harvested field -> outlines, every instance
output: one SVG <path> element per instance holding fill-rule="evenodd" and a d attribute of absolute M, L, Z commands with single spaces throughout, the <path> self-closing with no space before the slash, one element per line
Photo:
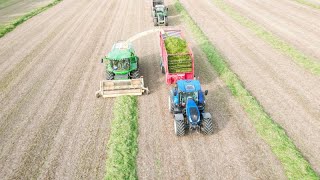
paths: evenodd
<path fill-rule="evenodd" d="M 111 48 L 113 43 L 119 40 L 125 40 L 137 34 L 154 28 L 150 12 L 150 2 L 143 0 L 132 1 L 120 0 L 101 1 L 97 0 L 64 0 L 64 1 L 27 21 L 0 39 L 0 176 L 4 179 L 104 179 L 106 171 L 107 149 L 113 115 L 114 98 L 98 99 L 94 96 L 99 87 L 99 81 L 104 79 L 104 65 L 99 61 Z M 170 29 L 182 29 L 195 55 L 195 71 L 201 82 L 204 90 L 208 89 L 210 94 L 206 97 L 207 109 L 214 117 L 215 130 L 213 135 L 207 136 L 194 132 L 182 137 L 175 137 L 173 126 L 173 118 L 167 109 L 169 89 L 160 70 L 159 35 L 154 33 L 132 42 L 140 61 L 140 70 L 151 93 L 137 98 L 138 106 L 138 141 L 137 172 L 140 179 L 287 179 L 283 167 L 270 148 L 259 136 L 245 112 L 212 68 L 188 29 L 174 9 L 173 2 L 168 0 Z M 190 0 L 182 0 L 183 4 L 216 46 L 228 58 L 232 68 L 241 78 L 250 91 L 254 94 L 272 117 L 283 126 L 299 148 L 319 173 L 320 158 L 317 154 L 320 146 L 319 112 L 315 109 L 320 105 L 318 88 L 319 79 L 299 68 L 289 59 L 275 51 L 244 28 L 234 22 L 218 9 L 208 0 L 201 0 L 195 4 Z"/>

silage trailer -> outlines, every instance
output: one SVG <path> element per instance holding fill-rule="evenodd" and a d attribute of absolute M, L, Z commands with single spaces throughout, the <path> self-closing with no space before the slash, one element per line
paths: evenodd
<path fill-rule="evenodd" d="M 169 85 L 174 84 L 179 80 L 189 80 L 194 79 L 194 56 L 192 51 L 189 45 L 187 45 L 187 49 L 188 51 L 187 53 L 183 52 L 183 53 L 168 54 L 168 52 L 165 44 L 165 40 L 170 37 L 174 37 L 179 38 L 183 40 L 185 40 L 184 36 L 181 30 L 164 30 L 160 32 L 160 53 L 161 58 L 160 63 L 160 67 L 161 71 L 165 74 L 166 78 L 166 83 Z M 171 61 L 170 63 L 170 59 L 176 59 Z"/>

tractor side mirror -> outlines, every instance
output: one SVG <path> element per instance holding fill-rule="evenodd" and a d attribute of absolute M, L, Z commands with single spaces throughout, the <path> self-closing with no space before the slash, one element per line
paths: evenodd
<path fill-rule="evenodd" d="M 101 59 L 101 63 L 103 63 L 104 59 L 102 57 Z"/>
<path fill-rule="evenodd" d="M 205 95 L 209 94 L 208 93 L 208 90 L 205 90 Z"/>

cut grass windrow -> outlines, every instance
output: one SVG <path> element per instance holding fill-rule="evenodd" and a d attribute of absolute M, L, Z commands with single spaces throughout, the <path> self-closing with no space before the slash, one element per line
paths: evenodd
<path fill-rule="evenodd" d="M 137 179 L 136 161 L 136 157 L 138 149 L 137 141 L 138 133 L 138 115 L 137 98 L 133 96 L 123 96 L 116 98 L 114 108 L 114 116 L 111 127 L 111 133 L 107 147 L 106 175 L 104 179 L 108 180 L 121 179 Z"/>
<path fill-rule="evenodd" d="M 320 5 L 316 4 L 313 3 L 307 0 L 293 0 L 301 4 L 311 7 L 316 9 L 320 9 Z"/>
<path fill-rule="evenodd" d="M 47 5 L 36 9 L 14 20 L 10 23 L 3 25 L 0 26 L 0 38 L 4 36 L 6 34 L 10 32 L 16 28 L 19 25 L 31 18 L 52 7 L 62 1 L 63 0 L 54 0 L 54 1 Z"/>
<path fill-rule="evenodd" d="M 256 35 L 272 46 L 273 48 L 278 50 L 289 57 L 297 64 L 304 68 L 313 74 L 320 76 L 320 64 L 317 60 L 312 57 L 306 55 L 302 52 L 286 42 L 282 40 L 278 37 L 270 32 L 266 30 L 261 26 L 246 17 L 243 16 L 237 12 L 231 7 L 222 0 L 212 0 L 216 6 L 222 10 L 226 13 L 232 18 L 239 23 L 249 29 Z"/>
<path fill-rule="evenodd" d="M 239 102 L 252 122 L 257 132 L 261 137 L 271 148 L 273 152 L 283 165 L 286 174 L 289 179 L 318 179 L 318 176 L 312 168 L 308 161 L 305 160 L 303 156 L 296 147 L 290 138 L 287 136 L 285 131 L 276 123 L 273 120 L 264 110 L 257 100 L 246 90 L 244 85 L 234 72 L 233 73 L 227 64 L 224 58 L 211 43 L 207 37 L 197 25 L 187 12 L 179 1 L 176 1 L 175 6 L 178 11 L 181 15 L 183 19 L 191 30 L 197 42 L 202 50 L 206 55 L 209 61 L 215 70 L 228 87 L 233 95 Z"/>

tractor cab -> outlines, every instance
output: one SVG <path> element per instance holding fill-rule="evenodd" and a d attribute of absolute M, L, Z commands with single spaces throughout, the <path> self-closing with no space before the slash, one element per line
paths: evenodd
<path fill-rule="evenodd" d="M 156 5 L 155 8 L 156 14 L 162 13 L 165 14 L 167 13 L 167 7 L 164 5 Z"/>
<path fill-rule="evenodd" d="M 210 113 L 205 112 L 205 100 L 204 95 L 208 94 L 207 90 L 203 92 L 201 89 L 201 86 L 199 80 L 178 80 L 175 87 L 171 89 L 169 99 L 169 111 L 174 114 L 174 118 L 175 118 L 174 122 L 175 130 L 176 135 L 181 136 L 185 134 L 185 129 L 200 130 L 206 134 L 211 134 L 213 131 L 213 126 L 211 117 Z"/>
<path fill-rule="evenodd" d="M 178 82 L 177 80 L 176 86 L 173 90 L 173 98 L 175 105 L 177 105 L 179 107 L 185 108 L 188 102 L 189 102 L 192 100 L 198 106 L 200 111 L 203 111 L 204 109 L 205 102 L 204 93 L 205 95 L 209 92 L 207 91 L 203 92 L 201 89 L 201 86 L 199 80 L 179 80 Z"/>

